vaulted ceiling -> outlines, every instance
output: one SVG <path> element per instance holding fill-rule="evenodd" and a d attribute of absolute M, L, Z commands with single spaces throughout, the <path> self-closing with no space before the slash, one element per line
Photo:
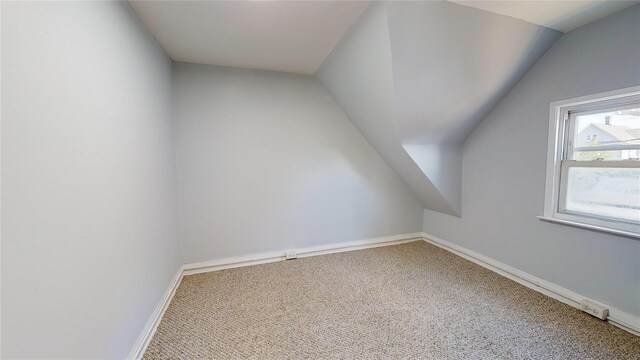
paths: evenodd
<path fill-rule="evenodd" d="M 369 4 L 369 0 L 357 1 L 195 1 L 182 0 L 150 1 L 130 0 L 131 6 L 174 61 L 309 74 L 314 74 L 334 47 Z M 530 23 L 566 32 L 640 2 L 636 0 L 618 1 L 591 0 L 587 1 L 482 1 L 448 0 L 455 3 L 526 21 Z"/>
<path fill-rule="evenodd" d="M 566 3 L 558 1 L 473 1 L 452 0 L 413 2 L 319 1 L 236 1 L 131 1 L 131 5 L 173 60 L 178 61 L 315 75 L 339 103 L 353 123 L 401 178 L 425 208 L 457 216 L 461 216 L 462 145 L 468 135 L 542 55 L 562 33 L 639 2 L 635 1 L 579 1 Z"/>

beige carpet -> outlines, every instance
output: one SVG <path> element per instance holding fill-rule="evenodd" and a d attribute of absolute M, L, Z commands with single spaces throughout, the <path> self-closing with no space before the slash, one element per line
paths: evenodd
<path fill-rule="evenodd" d="M 640 338 L 529 289 L 448 252 L 423 242 L 414 243 L 314 257 L 188 276 L 184 278 L 145 355 L 146 359 L 404 359 L 640 359 Z"/>

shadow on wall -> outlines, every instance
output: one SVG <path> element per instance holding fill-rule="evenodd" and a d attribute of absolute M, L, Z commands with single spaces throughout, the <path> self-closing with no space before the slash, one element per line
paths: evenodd
<path fill-rule="evenodd" d="M 320 96 L 333 113 L 330 118 L 341 119 L 336 121 L 325 118 L 323 122 L 334 123 L 329 127 L 324 124 L 308 124 L 305 128 L 314 137 L 308 139 L 296 135 L 291 144 L 285 145 L 288 149 L 304 146 L 316 154 L 312 162 L 304 153 L 288 152 L 294 159 L 296 170 L 285 180 L 291 192 L 282 197 L 282 208 L 288 210 L 275 212 L 270 222 L 281 223 L 295 222 L 301 225 L 296 233 L 290 234 L 292 238 L 299 238 L 303 242 L 299 245 L 313 245 L 322 242 L 348 241 L 354 239 L 361 239 L 406 232 L 406 229 L 398 228 L 397 224 L 404 222 L 399 217 L 398 208 L 404 202 L 414 203 L 417 208 L 422 208 L 397 176 L 370 146 L 353 126 L 338 104 L 330 96 L 317 80 L 313 78 Z M 359 224 L 350 235 L 342 230 L 353 228 L 352 224 Z M 388 230 L 396 227 L 396 232 Z"/>
<path fill-rule="evenodd" d="M 461 207 L 462 167 L 462 145 L 458 143 L 451 144 L 431 145 L 402 145 L 404 149 L 421 170 L 446 198 L 456 207 L 458 216 L 462 216 Z"/>

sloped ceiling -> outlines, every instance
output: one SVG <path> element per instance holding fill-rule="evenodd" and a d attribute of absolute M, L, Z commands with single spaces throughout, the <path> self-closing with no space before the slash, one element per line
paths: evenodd
<path fill-rule="evenodd" d="M 537 60 L 560 34 L 553 30 L 508 17 L 447 2 L 389 2 L 385 3 L 373 3 L 331 53 L 316 75 L 343 107 L 353 122 L 397 172 L 426 208 L 457 216 L 461 215 L 462 143 L 472 130 Z"/>
<path fill-rule="evenodd" d="M 511 17 L 556 30 L 565 33 L 587 24 L 615 13 L 640 2 L 636 0 L 589 0 L 555 1 L 535 0 L 513 1 L 491 1 L 447 0 L 462 5 L 472 7 Z"/>
<path fill-rule="evenodd" d="M 240 2 L 192 1 L 130 1 L 133 8 L 172 58 L 178 61 L 309 74 L 314 74 L 337 100 L 355 125 L 403 180 L 425 208 L 457 216 L 461 216 L 462 145 L 469 134 L 561 34 L 549 27 L 567 31 L 631 5 L 637 1 L 612 2 L 596 0 L 572 2 L 532 1 L 515 2 L 452 0 L 448 1 L 394 2 L 334 1 L 254 1 Z"/>
<path fill-rule="evenodd" d="M 455 209 L 451 207 L 442 194 L 424 174 L 418 165 L 403 148 L 400 140 L 396 118 L 391 54 L 386 9 L 378 4 L 373 4 L 351 29 L 329 56 L 316 75 L 345 111 L 354 124 L 386 161 L 400 176 L 413 193 L 424 206 L 446 213 L 455 213 Z"/>

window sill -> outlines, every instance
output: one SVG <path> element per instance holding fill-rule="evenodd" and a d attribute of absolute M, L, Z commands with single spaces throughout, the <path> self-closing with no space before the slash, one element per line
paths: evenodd
<path fill-rule="evenodd" d="M 543 216 L 537 216 L 538 219 L 549 222 L 576 227 L 582 228 L 590 230 L 622 236 L 628 237 L 636 239 L 640 239 L 640 234 L 628 231 L 613 229 L 605 227 L 587 224 L 573 221 L 554 218 Z"/>

